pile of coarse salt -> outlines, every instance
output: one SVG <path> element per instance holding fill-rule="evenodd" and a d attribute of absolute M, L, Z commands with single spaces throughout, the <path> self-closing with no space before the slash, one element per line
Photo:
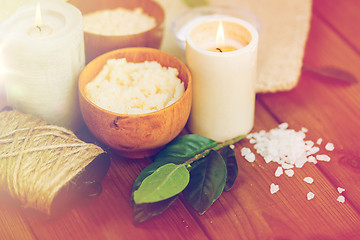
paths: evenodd
<path fill-rule="evenodd" d="M 319 154 L 314 157 L 314 155 L 321 149 L 317 146 L 315 146 L 314 142 L 310 140 L 305 140 L 307 129 L 303 128 L 297 132 L 292 129 L 288 129 L 288 123 L 283 123 L 268 132 L 263 130 L 257 133 L 250 133 L 247 137 L 256 150 L 264 159 L 266 163 L 273 162 L 277 162 L 284 169 L 290 169 L 295 167 L 300 168 L 307 162 L 316 163 L 319 161 L 330 161 L 330 156 L 323 154 Z M 248 160 L 252 161 L 252 155 L 249 160 L 248 157 L 251 155 L 247 154 L 243 156 Z M 247 150 L 243 150 L 244 152 L 248 152 Z"/>
<path fill-rule="evenodd" d="M 302 168 L 306 162 L 317 164 L 318 161 L 323 161 L 330 162 L 330 157 L 326 154 L 317 154 L 320 150 L 319 146 L 324 142 L 320 137 L 315 144 L 312 140 L 305 140 L 307 129 L 303 127 L 299 132 L 288 128 L 288 123 L 281 123 L 278 127 L 273 129 L 268 132 L 264 130 L 256 133 L 251 133 L 246 136 L 250 143 L 254 145 L 256 152 L 261 155 L 266 163 L 275 162 L 280 165 L 275 172 L 275 176 L 280 177 L 284 172 L 289 178 L 294 175 L 293 167 Z M 241 149 L 241 153 L 248 162 L 255 162 L 255 154 L 248 148 L 245 147 Z M 279 186 L 273 183 L 270 186 L 270 192 L 273 194 L 279 191 Z M 326 151 L 334 151 L 334 144 L 328 142 L 325 146 Z M 310 200 L 314 198 L 314 193 L 310 192 L 307 195 L 307 199 Z M 306 177 L 304 181 L 311 184 L 314 180 L 310 177 Z M 340 202 L 344 202 L 344 196 L 337 200 Z"/>

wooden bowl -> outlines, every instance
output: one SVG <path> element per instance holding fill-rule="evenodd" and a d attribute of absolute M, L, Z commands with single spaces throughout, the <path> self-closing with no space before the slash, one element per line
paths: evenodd
<path fill-rule="evenodd" d="M 87 63 L 96 57 L 107 52 L 121 48 L 132 47 L 141 47 L 160 48 L 163 36 L 165 14 L 163 8 L 156 2 L 152 0 L 70 0 L 69 2 L 79 9 L 83 15 L 97 11 L 121 8 L 133 10 L 138 7 L 142 8 L 144 13 L 155 18 L 156 20 L 156 26 L 146 31 L 132 35 L 112 36 L 101 35 L 87 32 L 84 32 L 85 49 L 86 59 Z"/>
<path fill-rule="evenodd" d="M 175 57 L 169 54 L 153 48 L 126 48 L 109 52 L 100 56 L 89 63 L 84 69 L 80 75 L 79 80 L 79 99 L 81 111 L 86 125 L 96 138 L 110 147 L 116 150 L 119 155 L 129 158 L 140 158 L 152 156 L 160 150 L 166 144 L 175 138 L 183 129 L 188 119 L 190 112 L 192 100 L 192 81 L 190 72 L 185 64 Z M 95 78 L 109 59 L 118 59 L 120 58 L 126 58 L 128 62 L 133 62 L 156 61 L 165 67 L 170 67 L 177 68 L 179 72 L 178 76 L 184 84 L 185 88 L 184 95 L 175 103 L 161 110 L 155 112 L 144 114 L 120 114 L 105 110 L 90 101 L 87 97 L 84 90 L 86 85 Z"/>

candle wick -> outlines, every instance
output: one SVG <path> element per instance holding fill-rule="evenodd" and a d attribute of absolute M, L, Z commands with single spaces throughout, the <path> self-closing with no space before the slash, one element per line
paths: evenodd
<path fill-rule="evenodd" d="M 219 48 L 216 48 L 216 51 L 217 49 L 220 53 L 221 52 L 223 51 Z"/>
<path fill-rule="evenodd" d="M 38 25 L 35 27 L 41 32 L 42 31 L 40 26 Z"/>

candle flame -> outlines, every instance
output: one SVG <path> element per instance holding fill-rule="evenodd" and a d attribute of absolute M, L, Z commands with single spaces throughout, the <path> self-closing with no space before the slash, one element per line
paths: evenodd
<path fill-rule="evenodd" d="M 216 45 L 219 46 L 224 46 L 225 44 L 225 39 L 223 25 L 221 20 L 219 23 L 219 25 L 217 30 Z"/>
<path fill-rule="evenodd" d="M 37 4 L 35 18 L 35 26 L 40 29 L 41 29 L 42 23 L 41 10 L 40 6 L 40 2 L 38 0 Z"/>

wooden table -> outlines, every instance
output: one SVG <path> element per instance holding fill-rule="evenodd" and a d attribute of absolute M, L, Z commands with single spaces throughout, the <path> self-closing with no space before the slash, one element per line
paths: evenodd
<path fill-rule="evenodd" d="M 360 144 L 359 140 L 360 128 L 360 84 L 345 84 L 321 79 L 310 73 L 303 72 L 296 88 L 290 91 L 257 95 L 255 131 L 274 129 L 280 122 L 288 122 L 291 128 L 298 130 L 304 127 L 310 129 L 306 136 L 315 142 L 319 137 L 335 144 L 335 150 L 330 153 L 331 161 L 315 164 L 307 164 L 302 168 L 295 170 L 295 175 L 291 178 L 285 176 L 275 177 L 274 173 L 277 167 L 275 163 L 266 164 L 258 155 L 254 163 L 250 163 L 241 157 L 240 148 L 251 145 L 245 140 L 235 145 L 239 168 L 239 176 L 231 191 L 223 193 L 220 197 L 204 215 L 200 216 L 181 197 L 165 212 L 149 221 L 137 226 L 132 224 L 132 209 L 129 204 L 132 185 L 139 172 L 150 163 L 150 159 L 140 160 L 127 160 L 113 156 L 109 172 L 103 181 L 103 192 L 99 197 L 85 200 L 67 212 L 60 218 L 48 219 L 21 208 L 7 199 L 0 198 L 0 239 L 338 239 L 360 239 Z M 360 14 L 360 2 L 356 0 L 338 1 L 315 0 L 309 38 L 303 63 L 314 67 L 331 65 L 348 70 L 360 80 Z M 338 194 L 337 187 L 344 187 L 345 204 L 337 201 Z M 274 182 L 280 185 L 280 191 L 275 194 L 270 194 L 269 185 Z M 310 185 L 302 181 L 305 176 L 311 176 L 315 182 Z M 315 198 L 309 201 L 306 197 L 308 191 L 315 193 Z"/>

